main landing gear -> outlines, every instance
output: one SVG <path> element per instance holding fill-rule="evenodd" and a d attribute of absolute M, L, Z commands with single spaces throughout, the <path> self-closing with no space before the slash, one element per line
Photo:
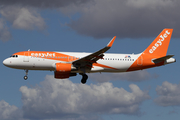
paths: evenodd
<path fill-rule="evenodd" d="M 26 74 L 24 77 L 24 80 L 27 80 L 28 78 L 27 74 L 28 76 L 28 70 L 25 70 Z"/>
<path fill-rule="evenodd" d="M 88 78 L 89 77 L 85 74 L 81 74 L 82 76 L 81 83 L 84 84 L 85 84 Z"/>

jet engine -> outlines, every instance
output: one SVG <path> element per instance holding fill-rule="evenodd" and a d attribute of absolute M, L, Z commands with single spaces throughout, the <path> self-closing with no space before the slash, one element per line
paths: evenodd
<path fill-rule="evenodd" d="M 74 73 L 71 73 L 72 65 L 73 64 L 67 63 L 57 63 L 55 64 L 56 70 L 54 73 L 54 78 L 61 79 L 63 79 L 68 78 L 72 76 L 76 76 L 78 74 Z"/>

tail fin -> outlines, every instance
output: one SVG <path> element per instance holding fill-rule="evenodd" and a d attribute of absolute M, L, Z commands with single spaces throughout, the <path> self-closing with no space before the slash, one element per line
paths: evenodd
<path fill-rule="evenodd" d="M 166 55 L 168 48 L 171 37 L 173 30 L 174 29 L 164 29 L 157 37 L 147 48 L 143 53 L 146 54 L 153 55 L 161 57 L 166 56 Z"/>

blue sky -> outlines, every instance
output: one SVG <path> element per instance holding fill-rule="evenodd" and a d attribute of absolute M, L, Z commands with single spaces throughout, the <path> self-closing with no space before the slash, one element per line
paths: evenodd
<path fill-rule="evenodd" d="M 128 120 L 161 119 L 166 120 L 179 118 L 180 93 L 179 74 L 179 43 L 180 45 L 178 30 L 179 32 L 179 15 L 176 15 L 175 11 L 178 11 L 179 2 L 156 1 L 152 2 L 139 0 L 135 2 L 128 0 L 127 3 L 117 0 L 107 1 L 109 0 L 89 0 L 74 2 L 73 0 L 66 3 L 62 1 L 59 2 L 55 1 L 51 3 L 49 0 L 34 2 L 23 2 L 19 1 L 15 4 L 10 0 L 6 2 L 0 0 L 3 4 L 0 8 L 0 40 L 1 62 L 15 52 L 24 51 L 29 49 L 37 51 L 59 51 L 94 52 L 104 47 L 110 40 L 113 36 L 117 36 L 116 40 L 108 53 L 138 53 L 144 50 L 164 28 L 169 27 L 174 29 L 172 37 L 167 54 L 173 54 L 177 61 L 176 63 L 151 69 L 128 73 L 108 74 L 104 73 L 100 74 L 89 74 L 89 78 L 86 85 L 80 85 L 81 76 L 72 77 L 64 80 L 57 80 L 53 78 L 53 72 L 47 71 L 29 71 L 28 80 L 24 81 L 23 77 L 26 73 L 22 70 L 10 69 L 0 64 L 1 75 L 0 94 L 0 119 L 5 120 L 17 119 L 18 120 L 35 120 L 39 119 L 56 120 L 112 120 L 126 119 Z M 128 100 L 125 96 L 129 96 Z"/>

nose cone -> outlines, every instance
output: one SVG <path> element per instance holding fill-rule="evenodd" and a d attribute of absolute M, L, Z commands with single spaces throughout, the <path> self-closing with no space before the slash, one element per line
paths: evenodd
<path fill-rule="evenodd" d="M 3 62 L 4 65 L 7 66 L 8 66 L 9 62 L 9 60 L 5 59 Z"/>

